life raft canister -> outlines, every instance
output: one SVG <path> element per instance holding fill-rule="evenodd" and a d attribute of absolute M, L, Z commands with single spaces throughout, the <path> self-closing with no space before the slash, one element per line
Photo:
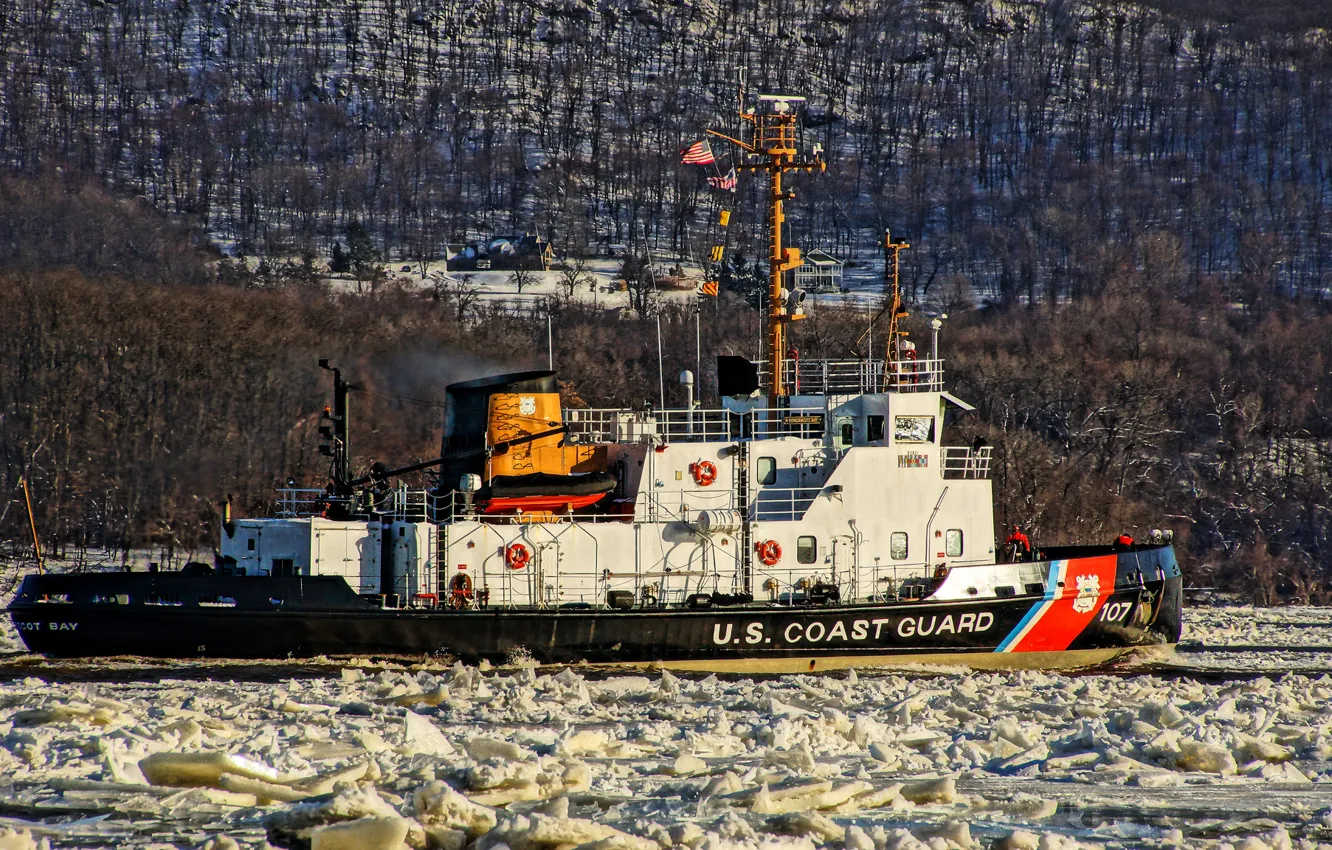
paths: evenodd
<path fill-rule="evenodd" d="M 690 465 L 689 470 L 695 481 L 700 486 L 705 487 L 709 486 L 715 482 L 717 477 L 717 470 L 716 465 L 707 460 L 703 460 Z"/>
<path fill-rule="evenodd" d="M 772 566 L 779 562 L 781 558 L 781 546 L 776 540 L 767 540 L 756 543 L 756 550 L 759 558 L 762 563 L 768 566 Z"/>
<path fill-rule="evenodd" d="M 530 560 L 531 554 L 527 547 L 520 543 L 514 543 L 507 547 L 505 551 L 505 561 L 507 566 L 513 570 L 520 570 L 526 567 Z"/>

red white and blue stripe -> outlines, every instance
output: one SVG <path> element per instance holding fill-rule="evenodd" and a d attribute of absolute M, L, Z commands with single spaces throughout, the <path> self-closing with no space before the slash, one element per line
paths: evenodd
<path fill-rule="evenodd" d="M 1111 555 L 1055 561 L 1050 562 L 1044 598 L 1032 607 L 1023 618 L 996 648 L 996 652 L 1064 651 L 1086 629 L 1114 590 L 1118 557 Z"/>

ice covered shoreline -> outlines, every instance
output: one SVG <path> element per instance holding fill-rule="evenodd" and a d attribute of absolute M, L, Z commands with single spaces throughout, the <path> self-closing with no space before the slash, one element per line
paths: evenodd
<path fill-rule="evenodd" d="M 870 673 L 764 679 L 584 674 L 577 670 L 333 666 L 280 683 L 199 680 L 185 667 L 159 667 L 138 681 L 89 683 L 13 677 L 0 687 L 0 760 L 7 827 L 21 827 L 53 846 L 200 846 L 227 837 L 247 846 L 316 839 L 316 846 L 474 846 L 479 850 L 654 848 L 851 848 L 1116 846 L 1283 847 L 1332 842 L 1332 676 L 1332 654 L 1301 650 L 1332 643 L 1332 610 L 1201 608 L 1188 611 L 1188 633 L 1200 651 L 1180 654 L 1181 669 L 1199 659 L 1248 671 L 1234 679 L 1149 673 L 1069 676 L 1035 673 Z M 1312 673 L 1286 674 L 1257 662 L 1290 656 Z M 1225 645 L 1283 649 L 1226 651 Z"/>

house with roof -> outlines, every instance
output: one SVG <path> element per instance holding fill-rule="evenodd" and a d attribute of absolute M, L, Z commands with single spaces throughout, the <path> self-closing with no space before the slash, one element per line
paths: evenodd
<path fill-rule="evenodd" d="M 446 246 L 445 257 L 446 269 L 451 272 L 458 272 L 525 269 L 537 271 L 548 271 L 556 256 L 550 242 L 542 240 L 535 234 L 527 233 L 515 239 L 499 238 L 487 240 L 473 240 L 466 243 L 451 243 Z"/>
<path fill-rule="evenodd" d="M 844 262 L 821 249 L 815 249 L 804 255 L 804 263 L 795 269 L 795 287 L 810 292 L 838 292 L 841 288 Z"/>

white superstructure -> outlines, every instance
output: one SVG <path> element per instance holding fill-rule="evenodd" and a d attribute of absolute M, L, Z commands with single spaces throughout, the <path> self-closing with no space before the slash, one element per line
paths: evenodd
<path fill-rule="evenodd" d="M 223 542 L 223 555 L 250 574 L 341 575 L 362 595 L 392 594 L 402 605 L 448 603 L 532 607 L 623 604 L 682 604 L 699 595 L 753 596 L 756 601 L 797 605 L 820 593 L 849 602 L 919 597 L 947 574 L 955 568 L 996 564 L 988 447 L 945 446 L 943 438 L 948 414 L 971 408 L 942 390 L 941 360 L 902 363 L 810 361 L 786 364 L 794 394 L 782 409 L 767 408 L 765 398 L 727 399 L 723 410 L 563 410 L 566 443 L 603 446 L 617 487 L 590 509 L 486 514 L 484 503 L 459 489 L 428 497 L 400 487 L 381 498 L 381 518 L 346 522 L 303 516 L 295 502 L 284 503 L 286 518 L 238 521 Z M 1015 585 L 1012 564 L 993 570 L 968 570 L 964 594 L 992 598 L 997 584 Z"/>

